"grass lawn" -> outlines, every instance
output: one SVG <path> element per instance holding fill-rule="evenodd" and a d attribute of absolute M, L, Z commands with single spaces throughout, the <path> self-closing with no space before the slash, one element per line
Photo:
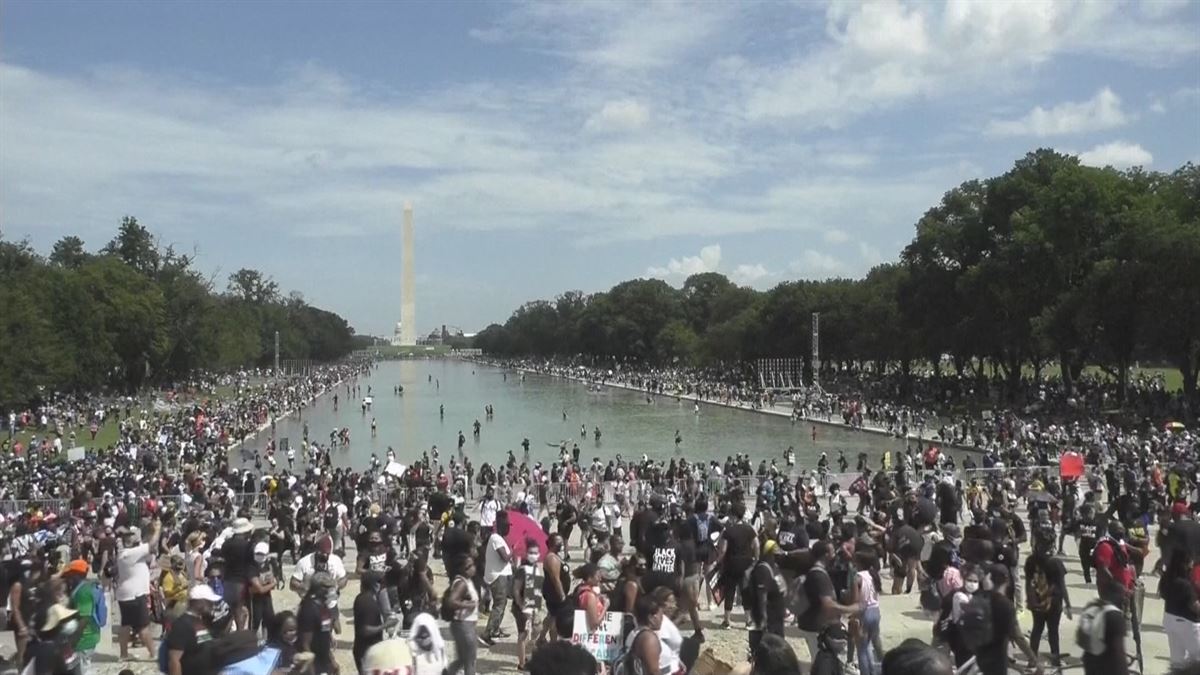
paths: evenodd
<path fill-rule="evenodd" d="M 1182 374 L 1177 368 L 1163 367 L 1131 367 L 1129 373 L 1131 383 L 1141 375 L 1149 376 L 1162 375 L 1166 389 L 1173 392 L 1182 390 Z M 1060 377 L 1061 369 L 1056 361 L 1043 366 L 1041 373 L 1043 379 Z M 1083 375 L 1088 376 L 1096 376 L 1106 379 L 1114 380 L 1114 378 L 1097 365 L 1084 366 Z M 1033 368 L 1027 364 L 1022 367 L 1024 377 L 1032 378 L 1034 374 Z M 987 372 L 992 372 L 989 364 Z"/>
<path fill-rule="evenodd" d="M 119 425 L 115 418 L 109 417 L 103 425 L 99 428 L 94 441 L 90 439 L 90 432 L 87 428 L 74 430 L 76 434 L 76 445 L 81 445 L 89 449 L 106 448 L 116 443 L 119 437 L 118 429 Z M 15 435 L 15 439 L 20 441 L 27 449 L 31 438 L 36 437 L 40 440 L 47 436 L 47 432 L 35 430 L 22 430 Z M 63 449 L 69 449 L 72 445 L 69 440 L 69 429 L 63 439 Z"/>

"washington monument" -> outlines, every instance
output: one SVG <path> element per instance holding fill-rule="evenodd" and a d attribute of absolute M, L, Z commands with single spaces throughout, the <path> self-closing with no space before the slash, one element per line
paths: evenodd
<path fill-rule="evenodd" d="M 404 346 L 412 346 L 417 344 L 417 334 L 415 316 L 415 281 L 414 258 L 414 224 L 412 202 L 405 201 L 402 231 L 402 270 L 400 344 Z"/>

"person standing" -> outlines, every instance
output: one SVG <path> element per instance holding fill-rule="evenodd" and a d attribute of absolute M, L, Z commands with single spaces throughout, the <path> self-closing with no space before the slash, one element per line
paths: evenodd
<path fill-rule="evenodd" d="M 476 642 L 476 627 L 478 619 L 478 593 L 471 579 L 475 576 L 474 561 L 468 553 L 457 557 L 453 562 L 457 572 L 449 588 L 446 602 L 453 613 L 449 625 L 450 631 L 455 644 L 455 659 L 446 668 L 447 675 L 456 675 L 460 672 L 464 675 L 475 675 L 477 649 Z"/>
<path fill-rule="evenodd" d="M 871 571 L 877 562 L 874 553 L 864 550 L 855 550 L 855 566 L 858 571 L 851 583 L 851 603 L 861 605 L 860 628 L 856 641 L 858 669 L 861 675 L 878 675 L 881 671 L 881 664 L 884 653 L 881 638 L 881 615 L 879 603 L 879 589 L 876 585 Z"/>
<path fill-rule="evenodd" d="M 721 628 L 730 628 L 730 617 L 736 593 L 746 573 L 754 562 L 757 545 L 757 534 L 753 527 L 744 522 L 746 506 L 741 502 L 735 502 L 731 508 L 731 523 L 722 532 L 721 537 L 712 567 L 721 566 L 720 586 L 723 594 L 724 614 Z"/>
<path fill-rule="evenodd" d="M 359 673 L 363 673 L 363 657 L 371 646 L 382 641 L 386 622 L 378 598 L 382 577 L 382 573 L 367 569 L 361 576 L 360 593 L 356 596 L 353 607 L 354 621 L 354 638 L 352 652 L 356 668 Z"/>
<path fill-rule="evenodd" d="M 1193 556 L 1184 546 L 1173 549 L 1171 558 L 1160 580 L 1159 593 L 1164 600 L 1164 629 L 1168 640 L 1171 668 L 1179 668 L 1200 662 L 1200 601 L 1191 577 Z"/>
<path fill-rule="evenodd" d="M 502 512 L 496 517 L 495 530 L 487 537 L 484 561 L 485 567 L 483 581 L 489 588 L 491 599 L 490 612 L 487 625 L 483 634 L 480 638 L 480 642 L 488 646 L 493 646 L 496 638 L 509 637 L 500 629 L 512 585 L 512 552 L 505 539 L 510 529 L 510 525 L 507 512 Z"/>
<path fill-rule="evenodd" d="M 485 497 L 480 501 L 480 525 L 485 539 L 489 538 L 495 528 L 495 524 L 500 511 L 500 503 L 495 497 L 495 488 L 489 485 L 486 489 Z"/>
<path fill-rule="evenodd" d="M 787 585 L 775 561 L 775 553 L 778 547 L 774 540 L 769 540 L 764 543 L 760 559 L 755 565 L 750 577 L 752 596 L 745 599 L 753 626 L 749 633 L 749 648 L 752 653 L 767 632 L 783 637 L 786 612 Z"/>
<path fill-rule="evenodd" d="M 189 590 L 188 608 L 173 624 L 166 638 L 167 646 L 167 675 L 202 675 L 214 671 L 210 656 L 210 650 L 205 646 L 213 639 L 208 629 L 213 617 L 215 604 L 224 600 L 207 584 L 198 584 Z"/>
<path fill-rule="evenodd" d="M 859 604 L 844 605 L 837 602 L 833 581 L 828 570 L 834 559 L 833 547 L 826 541 L 821 540 L 812 545 L 811 552 L 814 561 L 813 565 L 805 575 L 801 590 L 807 601 L 807 609 L 797 617 L 797 624 L 808 646 L 811 658 L 815 657 L 818 651 L 818 636 L 829 624 L 840 623 L 840 615 L 850 615 L 858 613 L 861 609 Z"/>
<path fill-rule="evenodd" d="M 104 592 L 95 581 L 87 580 L 89 568 L 85 560 L 73 560 L 64 570 L 62 574 L 69 594 L 71 607 L 79 612 L 81 627 L 79 638 L 74 649 L 79 656 L 81 675 L 93 675 L 92 659 L 100 640 L 100 627 L 96 620 L 96 594 Z M 106 622 L 108 617 L 102 617 Z"/>
<path fill-rule="evenodd" d="M 989 576 L 992 583 L 992 589 L 979 592 L 986 594 L 986 603 L 980 606 L 991 612 L 991 639 L 975 649 L 976 663 L 981 675 L 1008 675 L 1008 644 L 1014 642 L 1029 660 L 1030 668 L 1038 675 L 1043 672 L 1034 652 L 1030 648 L 1017 620 L 1015 605 L 1009 597 L 1008 588 L 1010 578 L 1007 566 L 1002 563 L 994 563 L 990 569 Z M 972 598 L 971 607 L 979 600 Z"/>
<path fill-rule="evenodd" d="M 131 636 L 135 635 L 148 652 L 151 659 L 155 658 L 156 654 L 149 630 L 148 600 L 151 588 L 150 564 L 153 563 L 161 529 L 161 523 L 156 518 L 151 524 L 149 541 L 142 542 L 140 533 L 136 528 L 126 534 L 124 547 L 117 556 L 117 583 L 115 595 L 118 604 L 121 621 L 119 632 L 119 647 L 121 659 L 128 660 Z"/>
<path fill-rule="evenodd" d="M 1098 531 L 1098 526 L 1094 507 L 1089 503 L 1085 503 L 1080 509 L 1080 513 L 1077 525 L 1077 549 L 1086 585 L 1092 585 L 1093 551 L 1097 543 Z"/>
<path fill-rule="evenodd" d="M 1033 551 L 1024 566 L 1027 605 L 1033 616 L 1033 626 L 1030 638 L 1032 652 L 1037 653 L 1043 631 L 1046 630 L 1051 652 L 1052 664 L 1056 666 L 1060 663 L 1059 625 L 1064 609 L 1070 621 L 1071 608 L 1065 575 L 1066 571 L 1062 561 L 1052 555 L 1054 544 L 1054 531 L 1041 531 L 1035 538 Z"/>
<path fill-rule="evenodd" d="M 299 650 L 303 652 L 310 652 L 314 655 L 313 666 L 315 672 L 337 675 L 339 669 L 332 653 L 334 632 L 339 632 L 334 620 L 336 605 L 331 608 L 329 604 L 329 598 L 336 598 L 335 581 L 328 572 L 317 572 L 312 577 L 298 609 Z"/>
<path fill-rule="evenodd" d="M 541 563 L 540 548 L 536 541 L 528 538 L 525 542 L 526 551 L 523 562 L 514 570 L 513 583 L 513 614 L 517 627 L 518 634 L 517 653 L 517 670 L 524 670 L 527 662 L 526 658 L 531 630 L 540 627 L 540 612 L 543 598 L 541 592 L 544 576 Z"/>

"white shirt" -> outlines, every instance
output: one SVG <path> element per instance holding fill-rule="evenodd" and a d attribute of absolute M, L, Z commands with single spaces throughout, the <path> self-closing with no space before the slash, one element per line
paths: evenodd
<path fill-rule="evenodd" d="M 499 503 L 494 499 L 485 499 L 481 504 L 480 526 L 485 527 L 494 527 L 496 518 L 499 510 Z"/>
<path fill-rule="evenodd" d="M 682 666 L 679 654 L 683 638 L 680 632 L 670 619 L 664 616 L 659 631 L 649 631 L 656 634 L 660 641 L 660 657 L 658 673 L 673 673 L 679 671 Z M 626 649 L 631 649 L 636 638 L 641 634 L 642 630 L 638 629 L 630 633 L 625 642 Z M 642 673 L 640 660 L 636 660 L 637 671 Z"/>
<path fill-rule="evenodd" d="M 333 578 L 335 582 L 335 589 L 328 601 L 329 606 L 336 608 L 340 591 L 336 585 L 347 576 L 342 560 L 337 555 L 329 554 L 327 564 L 327 571 Z M 316 572 L 315 565 L 315 553 L 310 553 L 297 561 L 291 578 L 306 586 L 311 578 Z"/>
<path fill-rule="evenodd" d="M 507 543 L 501 535 L 493 532 L 488 541 L 485 556 L 485 569 L 484 582 L 490 585 L 499 577 L 512 575 L 511 562 L 505 560 L 501 557 L 502 553 L 511 557 L 511 551 Z"/>
<path fill-rule="evenodd" d="M 149 544 L 142 544 L 137 546 L 126 548 L 119 553 L 116 561 L 118 581 L 115 594 L 118 602 L 131 601 L 149 594 L 150 586 L 150 577 L 149 564 L 151 560 Z"/>

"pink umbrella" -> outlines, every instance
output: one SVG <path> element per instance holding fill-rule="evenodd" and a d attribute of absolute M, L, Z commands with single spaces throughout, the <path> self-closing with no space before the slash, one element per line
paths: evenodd
<path fill-rule="evenodd" d="M 544 554 L 547 549 L 547 536 L 538 522 L 529 516 L 513 509 L 508 509 L 507 513 L 509 517 L 510 529 L 505 539 L 512 551 L 514 559 L 520 559 L 524 557 L 526 549 L 526 539 L 532 540 L 537 543 Z"/>

